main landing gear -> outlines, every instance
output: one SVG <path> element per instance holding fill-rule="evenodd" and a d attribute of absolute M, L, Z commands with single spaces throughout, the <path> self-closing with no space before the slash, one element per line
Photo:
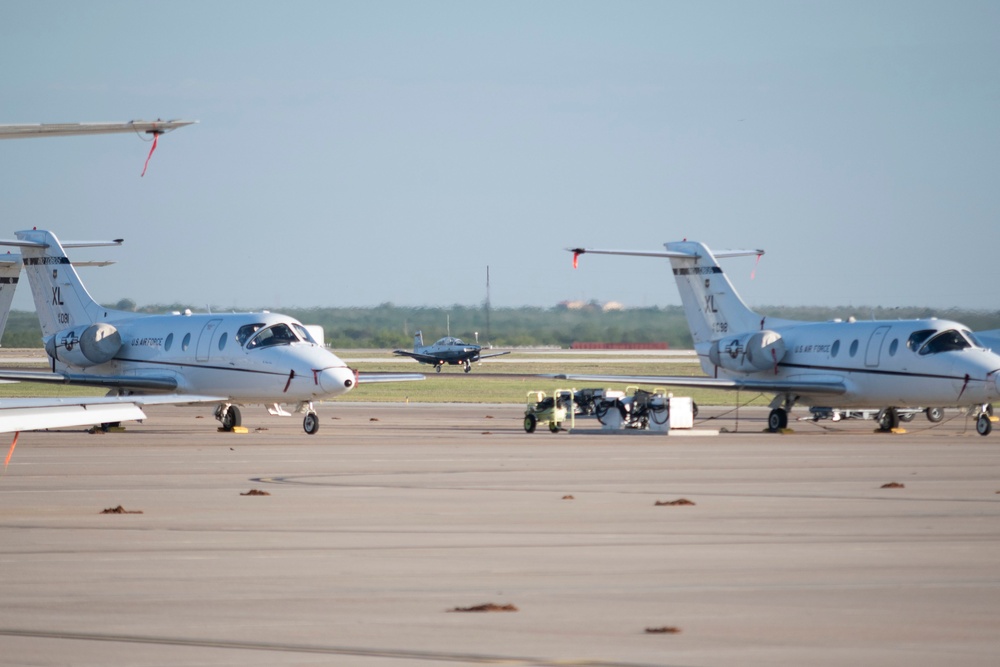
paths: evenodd
<path fill-rule="evenodd" d="M 786 428 L 788 424 L 788 411 L 783 408 L 776 408 L 771 410 L 768 417 L 768 430 L 773 433 L 778 432 Z"/>
<path fill-rule="evenodd" d="M 222 429 L 227 432 L 231 432 L 236 427 L 241 426 L 241 413 L 237 406 L 229 404 L 220 404 L 215 411 L 215 418 L 221 422 Z"/>
<path fill-rule="evenodd" d="M 237 406 L 230 404 L 220 404 L 215 411 L 215 418 L 220 421 L 222 430 L 226 432 L 231 432 L 237 427 L 241 426 L 241 413 Z M 303 429 L 308 435 L 314 435 L 318 432 L 320 424 L 318 416 L 311 403 L 300 404 L 299 412 L 304 412 Z M 279 414 L 283 416 L 291 416 L 288 412 L 281 410 L 280 412 L 272 410 L 272 414 Z"/>
<path fill-rule="evenodd" d="M 890 432 L 894 429 L 898 428 L 901 420 L 900 414 L 896 408 L 889 407 L 884 409 L 879 412 L 876 418 L 877 423 L 881 432 Z"/>

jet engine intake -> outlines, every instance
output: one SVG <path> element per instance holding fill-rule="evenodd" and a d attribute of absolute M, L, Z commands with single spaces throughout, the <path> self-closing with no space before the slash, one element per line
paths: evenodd
<path fill-rule="evenodd" d="M 722 338 L 713 342 L 709 352 L 709 358 L 714 365 L 733 371 L 751 373 L 774 369 L 786 354 L 786 347 L 779 333 L 768 330 Z"/>
<path fill-rule="evenodd" d="M 64 363 L 81 368 L 103 364 L 113 359 L 122 346 L 121 336 L 116 327 L 106 323 L 96 323 L 89 326 L 72 328 L 60 332 L 45 340 L 45 349 L 49 356 Z"/>

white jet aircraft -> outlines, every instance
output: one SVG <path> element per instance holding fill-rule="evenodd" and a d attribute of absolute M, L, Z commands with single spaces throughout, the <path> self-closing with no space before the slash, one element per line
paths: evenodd
<path fill-rule="evenodd" d="M 304 326 L 292 317 L 267 312 L 251 313 L 150 315 L 104 308 L 89 295 L 55 235 L 42 229 L 16 232 L 17 241 L 0 241 L 0 245 L 19 246 L 39 317 L 46 350 L 51 359 L 53 372 L 0 371 L 0 379 L 105 387 L 118 395 L 159 394 L 162 402 L 219 402 L 215 415 L 227 431 L 241 424 L 240 404 L 264 403 L 271 414 L 288 416 L 282 404 L 296 404 L 296 410 L 304 414 L 303 429 L 315 435 L 320 425 L 312 402 L 344 394 L 360 383 L 421 380 L 424 375 L 359 373 L 351 369 L 331 351 L 316 343 Z M 103 242 L 71 245 L 109 245 Z"/>
<path fill-rule="evenodd" d="M 0 400 L 0 432 L 11 432 L 146 419 L 140 405 L 178 402 L 175 398 L 150 395 L 127 397 L 12 398 Z M 0 125 L 0 139 L 121 133 L 150 134 L 155 139 L 160 135 L 196 121 L 133 121 L 125 123 L 76 123 Z M 0 257 L 0 338 L 5 328 L 22 265 L 20 255 L 9 253 Z M 185 396 L 185 402 L 199 400 L 193 396 Z"/>
<path fill-rule="evenodd" d="M 625 382 L 775 393 L 768 422 L 771 432 L 787 427 L 789 412 L 796 403 L 825 408 L 880 408 L 879 424 L 884 431 L 899 427 L 898 407 L 945 406 L 969 407 L 977 418 L 977 432 L 986 436 L 992 429 L 992 402 L 1000 398 L 1000 355 L 984 347 L 967 327 L 955 322 L 933 319 L 911 320 L 803 322 L 763 317 L 745 306 L 715 258 L 763 254 L 762 250 L 711 252 L 704 244 L 686 241 L 666 243 L 664 252 L 574 249 L 574 267 L 582 253 L 668 258 L 672 267 L 699 360 L 707 377 L 612 376 L 560 374 L 563 379 L 602 382 Z"/>

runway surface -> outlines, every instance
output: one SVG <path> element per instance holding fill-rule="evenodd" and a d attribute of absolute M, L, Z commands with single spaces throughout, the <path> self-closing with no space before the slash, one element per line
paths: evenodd
<path fill-rule="evenodd" d="M 727 430 L 716 437 L 525 434 L 520 406 L 323 403 L 321 431 L 311 438 L 301 431 L 301 419 L 268 417 L 261 408 L 243 410 L 249 434 L 219 434 L 208 408 L 150 407 L 148 420 L 121 433 L 91 434 L 78 430 L 22 434 L 0 487 L 0 665 L 318 665 L 403 666 L 461 664 L 550 665 L 996 665 L 1000 650 L 1000 436 L 981 437 L 956 411 L 937 427 L 918 416 L 903 435 L 873 434 L 873 422 L 793 423 L 794 434 L 763 434 L 765 410 L 746 410 L 700 427 Z M 515 606 L 516 611 L 452 611 L 486 604 Z"/>

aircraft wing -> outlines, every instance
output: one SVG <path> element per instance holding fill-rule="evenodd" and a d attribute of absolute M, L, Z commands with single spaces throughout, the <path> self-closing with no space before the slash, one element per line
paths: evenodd
<path fill-rule="evenodd" d="M 151 376 L 125 375 L 96 375 L 37 371 L 3 370 L 0 373 L 0 380 L 27 382 L 33 382 L 134 390 L 139 391 L 174 391 L 177 387 L 177 379 L 166 376 L 161 377 Z"/>
<path fill-rule="evenodd" d="M 710 389 L 770 392 L 786 392 L 815 395 L 838 395 L 846 393 L 846 387 L 841 381 L 835 381 L 741 380 L 691 376 L 624 376 L 602 375 L 557 374 L 545 376 L 557 379 L 603 383 L 607 382 L 616 383 L 647 384 Z"/>
<path fill-rule="evenodd" d="M 0 399 L 0 432 L 15 432 L 72 426 L 89 425 L 132 420 L 142 420 L 147 418 L 140 406 L 148 404 L 183 403 L 219 400 L 219 397 L 170 395 L 166 396 L 92 397 L 27 398 Z"/>
<path fill-rule="evenodd" d="M 357 372 L 358 384 L 363 384 L 387 382 L 414 381 L 426 379 L 423 374 L 415 373 L 387 373 Z"/>
<path fill-rule="evenodd" d="M 510 354 L 510 351 L 503 351 L 505 352 L 500 352 L 485 354 L 480 354 L 479 357 L 480 361 L 482 359 Z"/>
<path fill-rule="evenodd" d="M 160 134 L 195 123 L 196 121 L 173 120 L 165 121 L 141 121 L 119 122 L 32 124 L 22 124 L 0 125 L 0 139 L 55 136 L 70 136 L 96 134 L 125 133 L 151 133 Z"/>
<path fill-rule="evenodd" d="M 393 353 L 402 356 L 408 356 L 425 363 L 437 363 L 441 360 L 437 357 L 405 350 L 394 350 Z"/>

